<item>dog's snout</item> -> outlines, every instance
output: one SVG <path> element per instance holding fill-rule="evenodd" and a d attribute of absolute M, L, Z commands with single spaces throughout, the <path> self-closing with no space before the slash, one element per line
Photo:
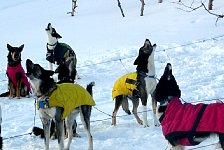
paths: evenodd
<path fill-rule="evenodd" d="M 50 30 L 51 26 L 51 23 L 48 23 L 46 30 L 45 28 L 46 31 Z"/>

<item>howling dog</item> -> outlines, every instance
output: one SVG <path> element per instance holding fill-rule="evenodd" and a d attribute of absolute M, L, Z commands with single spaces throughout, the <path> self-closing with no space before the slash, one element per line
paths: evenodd
<path fill-rule="evenodd" d="M 224 103 L 219 103 L 205 104 L 201 103 L 194 105 L 190 103 L 182 103 L 180 100 L 181 92 L 174 77 L 172 73 L 172 66 L 168 62 L 165 68 L 164 73 L 161 77 L 156 87 L 155 93 L 155 97 L 156 101 L 160 103 L 158 110 L 158 116 L 161 123 L 163 133 L 166 139 L 169 143 L 169 150 L 180 150 L 184 149 L 184 146 L 191 146 L 198 145 L 212 134 L 218 134 L 219 138 L 219 142 L 221 145 L 222 149 L 224 149 L 224 116 L 223 112 L 224 108 Z"/>
<path fill-rule="evenodd" d="M 148 95 L 151 94 L 154 120 L 154 125 L 159 127 L 159 123 L 156 117 L 156 109 L 157 105 L 153 93 L 155 89 L 157 84 L 155 75 L 154 54 L 156 48 L 156 44 L 151 45 L 151 42 L 147 39 L 146 39 L 143 46 L 139 49 L 139 54 L 134 63 L 134 65 L 137 65 L 137 69 L 136 67 L 137 72 L 133 72 L 125 75 L 116 80 L 112 92 L 112 97 L 115 101 L 115 107 L 112 116 L 112 125 L 116 125 L 116 115 L 121 104 L 123 109 L 127 114 L 131 114 L 128 103 L 128 98 L 132 100 L 133 105 L 133 109 L 132 111 L 137 122 L 145 127 L 149 126 L 147 122 L 147 103 Z M 137 109 L 139 105 L 139 97 L 141 100 L 143 112 L 143 121 L 140 119 L 137 113 Z"/>
<path fill-rule="evenodd" d="M 34 92 L 37 97 L 37 105 L 39 113 L 43 126 L 44 132 L 45 150 L 49 150 L 50 126 L 52 118 L 56 123 L 56 128 L 58 143 L 59 150 L 64 150 L 64 125 L 63 121 L 65 118 L 65 123 L 68 134 L 68 142 L 65 148 L 67 150 L 69 149 L 72 139 L 73 135 L 72 126 L 75 119 L 80 112 L 80 117 L 85 129 L 87 133 L 88 141 L 88 150 L 93 150 L 93 145 L 92 136 L 90 132 L 90 120 L 91 110 L 95 103 L 92 97 L 84 88 L 77 84 L 70 83 L 56 84 L 51 76 L 54 74 L 54 71 L 44 69 L 38 64 L 34 64 L 31 60 L 27 59 L 26 63 L 27 71 L 27 75 L 30 80 L 31 86 Z"/>
<path fill-rule="evenodd" d="M 64 63 L 67 68 L 69 71 L 69 80 L 74 83 L 74 79 L 75 81 L 77 71 L 76 70 L 76 66 L 77 60 L 75 52 L 74 52 L 70 46 L 64 43 L 57 42 L 59 41 L 57 40 L 63 37 L 57 33 L 55 29 L 52 26 L 50 22 L 47 26 L 47 27 L 45 30 L 47 34 L 48 38 L 47 49 L 46 60 L 50 62 L 49 63 L 50 70 L 53 70 L 53 63 L 57 65 Z"/>
<path fill-rule="evenodd" d="M 9 98 L 14 98 L 12 97 L 20 98 L 20 96 L 25 97 L 29 97 L 29 92 L 31 92 L 31 88 L 24 70 L 21 64 L 21 53 L 24 47 L 24 45 L 22 45 L 18 47 L 12 47 L 11 45 L 7 44 L 8 54 L 7 59 L 8 57 L 8 61 L 6 73 L 8 78 L 8 86 L 9 92 L 5 92 L 8 93 L 9 93 Z"/>

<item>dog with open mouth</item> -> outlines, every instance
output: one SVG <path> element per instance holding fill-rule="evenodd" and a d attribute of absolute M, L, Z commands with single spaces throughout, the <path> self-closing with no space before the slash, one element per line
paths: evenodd
<path fill-rule="evenodd" d="M 153 95 L 157 83 L 155 74 L 154 53 L 156 48 L 156 44 L 152 45 L 150 41 L 146 39 L 143 46 L 139 49 L 139 54 L 133 64 L 138 66 L 136 68 L 137 72 L 132 72 L 124 75 L 115 81 L 112 92 L 112 99 L 115 100 L 115 107 L 112 116 L 112 125 L 116 125 L 116 116 L 120 106 L 122 106 L 123 110 L 128 114 L 132 114 L 131 113 L 129 109 L 128 98 L 132 101 L 133 105 L 133 109 L 132 111 L 134 116 L 138 123 L 144 126 L 144 127 L 148 127 L 149 126 L 147 120 L 147 103 L 148 95 L 151 95 L 154 121 L 154 126 L 159 126 L 159 123 L 156 117 L 156 110 L 157 104 L 154 98 L 154 93 Z M 143 122 L 139 117 L 137 111 L 137 109 L 139 105 L 139 99 L 141 99 L 143 116 Z"/>
<path fill-rule="evenodd" d="M 46 70 L 38 64 L 34 64 L 31 60 L 27 59 L 26 63 L 27 71 L 27 75 L 30 80 L 31 86 L 34 92 L 37 97 L 37 106 L 41 121 L 42 121 L 44 132 L 45 150 L 49 150 L 50 128 L 51 121 L 53 118 L 56 124 L 56 128 L 58 143 L 59 150 L 69 149 L 72 140 L 73 134 L 72 126 L 76 117 L 79 113 L 83 125 L 87 133 L 88 141 L 88 150 L 93 150 L 93 143 L 92 136 L 90 132 L 90 117 L 92 108 L 95 104 L 95 102 L 90 94 L 84 88 L 77 84 L 69 83 L 57 84 L 51 76 L 54 74 L 54 71 Z M 68 133 L 68 143 L 64 149 L 64 124 L 63 120 L 65 119 L 66 130 Z"/>
<path fill-rule="evenodd" d="M 161 77 L 156 87 L 155 93 L 155 97 L 156 101 L 160 103 L 158 110 L 158 116 L 161 123 L 163 134 L 168 141 L 170 150 L 183 150 L 185 146 L 192 146 L 197 145 L 213 134 L 217 134 L 219 138 L 219 143 L 221 144 L 221 148 L 224 149 L 224 114 L 223 112 L 224 108 L 224 104 L 222 103 L 203 104 L 203 103 L 196 104 L 186 103 L 182 103 L 180 99 L 181 95 L 181 90 L 180 90 L 175 78 L 172 73 L 172 66 L 168 62 L 165 68 L 164 73 Z"/>
<path fill-rule="evenodd" d="M 49 61 L 49 66 L 50 70 L 53 70 L 53 64 L 60 65 L 61 63 L 65 64 L 65 66 L 69 71 L 69 81 L 74 83 L 77 73 L 76 66 L 77 60 L 76 55 L 74 51 L 68 44 L 64 43 L 58 42 L 58 38 L 59 39 L 63 37 L 57 33 L 55 28 L 52 27 L 51 23 L 48 23 L 47 27 L 45 30 L 47 34 L 48 37 L 47 48 L 46 60 Z"/>

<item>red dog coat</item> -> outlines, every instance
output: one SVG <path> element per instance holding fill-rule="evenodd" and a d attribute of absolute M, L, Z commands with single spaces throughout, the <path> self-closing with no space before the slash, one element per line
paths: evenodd
<path fill-rule="evenodd" d="M 6 72 L 11 81 L 12 81 L 13 85 L 14 86 L 16 87 L 17 86 L 16 81 L 16 73 L 20 72 L 22 75 L 22 83 L 24 83 L 26 85 L 30 92 L 31 92 L 31 88 L 26 75 L 24 70 L 21 65 L 22 64 L 18 64 L 18 65 L 14 67 L 8 66 L 7 65 L 7 70 Z"/>
<path fill-rule="evenodd" d="M 179 98 L 175 96 L 170 102 L 167 107 L 165 111 L 165 115 L 161 122 L 162 128 L 163 133 L 166 138 L 167 139 L 172 141 L 172 139 L 178 140 L 178 144 L 180 144 L 185 146 L 192 145 L 196 145 L 200 143 L 191 143 L 189 137 L 187 137 L 187 134 L 194 130 L 193 132 L 205 132 L 224 133 L 224 104 L 216 103 L 206 105 L 204 104 L 198 104 L 194 105 L 189 103 L 183 104 L 181 102 Z M 206 106 L 203 110 L 200 115 L 199 114 L 202 109 L 203 106 Z M 194 124 L 197 119 L 197 124 L 195 128 Z M 198 119 L 198 114 L 200 116 Z"/>

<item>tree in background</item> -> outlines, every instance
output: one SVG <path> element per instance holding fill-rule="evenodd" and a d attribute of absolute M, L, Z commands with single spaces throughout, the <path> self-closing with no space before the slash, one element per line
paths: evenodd
<path fill-rule="evenodd" d="M 77 0 L 72 0 L 72 11 L 67 13 L 67 14 L 71 14 L 71 16 L 74 16 L 75 12 L 75 10 L 77 7 Z"/>

